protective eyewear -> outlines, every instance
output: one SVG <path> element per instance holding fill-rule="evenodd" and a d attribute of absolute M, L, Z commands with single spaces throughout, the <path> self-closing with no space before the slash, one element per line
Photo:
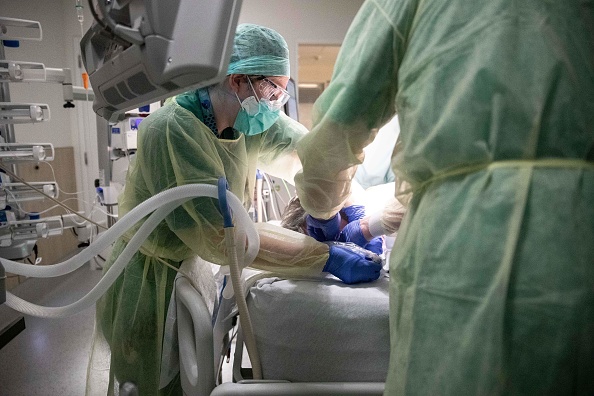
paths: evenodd
<path fill-rule="evenodd" d="M 259 88 L 260 93 L 262 98 L 267 100 L 275 107 L 280 109 L 287 103 L 290 98 L 290 94 L 284 89 L 273 82 L 264 76 L 260 76 L 255 80 L 259 80 L 263 81 Z"/>

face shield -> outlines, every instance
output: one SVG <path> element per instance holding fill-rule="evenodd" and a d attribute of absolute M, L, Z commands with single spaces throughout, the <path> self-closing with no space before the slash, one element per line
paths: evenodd
<path fill-rule="evenodd" d="M 284 89 L 266 77 L 264 76 L 260 76 L 255 80 L 263 82 L 259 86 L 258 90 L 260 95 L 260 99 L 268 101 L 272 108 L 276 109 L 280 109 L 287 103 L 290 98 L 290 94 Z"/>

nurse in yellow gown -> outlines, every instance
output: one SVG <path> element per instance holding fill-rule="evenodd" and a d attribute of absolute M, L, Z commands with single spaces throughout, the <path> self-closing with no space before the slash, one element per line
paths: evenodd
<path fill-rule="evenodd" d="M 124 215 L 141 202 L 171 187 L 193 183 L 217 184 L 218 177 L 225 177 L 232 192 L 249 208 L 254 189 L 256 168 L 290 181 L 301 166 L 295 150 L 296 143 L 308 130 L 278 110 L 289 99 L 285 90 L 290 75 L 288 47 L 284 39 L 275 31 L 258 25 L 244 24 L 238 26 L 227 77 L 221 84 L 175 96 L 140 124 L 137 151 L 128 171 L 125 189 L 119 200 L 120 215 Z M 204 197 L 194 199 L 174 210 L 151 234 L 113 285 L 97 304 L 97 321 L 96 340 L 89 372 L 90 388 L 101 368 L 94 356 L 101 356 L 102 339 L 106 341 L 111 355 L 109 393 L 120 382 L 133 382 L 141 395 L 182 395 L 179 375 L 164 388 L 159 390 L 161 356 L 165 317 L 172 291 L 174 278 L 182 261 L 196 255 L 215 264 L 226 265 L 223 226 L 217 200 Z M 377 279 L 381 265 L 361 259 L 353 253 L 339 248 L 332 248 L 309 237 L 273 226 L 259 225 L 260 251 L 252 266 L 287 276 L 319 275 L 323 271 L 331 272 L 346 282 L 351 283 Z M 140 224 L 117 242 L 104 270 L 108 271 Z M 95 394 L 92 388 L 87 393 Z"/>

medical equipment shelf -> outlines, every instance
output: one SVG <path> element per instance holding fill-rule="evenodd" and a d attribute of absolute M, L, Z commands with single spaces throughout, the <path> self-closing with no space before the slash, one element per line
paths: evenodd
<path fill-rule="evenodd" d="M 47 121 L 50 119 L 50 110 L 48 104 L 34 103 L 20 103 L 0 102 L 0 124 L 12 124 L 33 123 Z"/>
<path fill-rule="evenodd" d="M 46 71 L 45 67 L 42 63 L 4 60 L 0 60 L 0 82 L 41 82 L 46 81 Z"/>
<path fill-rule="evenodd" d="M 50 120 L 50 109 L 47 104 L 37 103 L 19 103 L 11 102 L 9 83 L 61 83 L 66 108 L 73 108 L 74 95 L 70 68 L 47 68 L 41 63 L 5 59 L 5 45 L 17 48 L 20 40 L 42 40 L 42 31 L 40 22 L 13 18 L 0 17 L 0 161 L 3 165 L 0 186 L 0 257 L 10 260 L 22 260 L 30 256 L 37 246 L 38 239 L 62 234 L 64 227 L 62 218 L 58 216 L 40 218 L 39 214 L 26 212 L 20 204 L 26 201 L 45 199 L 38 191 L 53 199 L 58 197 L 59 187 L 55 181 L 25 183 L 19 180 L 16 164 L 26 162 L 52 161 L 54 157 L 54 146 L 49 143 L 16 143 L 14 124 L 38 123 Z M 11 319 L 5 315 L 4 322 L 0 324 L 0 342 L 4 345 L 25 328 L 23 316 Z M 4 267 L 0 264 L 0 303 L 4 303 L 6 299 L 6 275 Z"/>
<path fill-rule="evenodd" d="M 32 161 L 53 161 L 55 153 L 53 144 L 49 143 L 0 143 L 0 161 L 5 163 L 9 162 Z"/>
<path fill-rule="evenodd" d="M 9 204 L 15 204 L 19 202 L 44 199 L 45 198 L 29 187 L 32 186 L 42 191 L 53 198 L 57 198 L 59 189 L 57 183 L 53 181 L 29 182 L 27 186 L 23 183 L 19 183 L 5 182 L 2 180 L 1 186 L 10 190 L 10 192 L 5 199 L 5 202 Z M 0 205 L 3 201 L 4 197 L 0 197 Z"/>
<path fill-rule="evenodd" d="M 24 82 L 29 83 L 33 82 L 42 83 L 57 83 L 62 85 L 63 95 L 65 101 L 64 108 L 73 108 L 75 104 L 71 103 L 75 100 L 74 93 L 74 88 L 72 82 L 72 76 L 70 68 L 47 68 L 43 63 L 13 61 L 11 60 L 0 60 L 0 82 L 5 83 L 20 83 Z M 85 100 L 86 94 L 83 96 L 77 95 L 81 100 Z"/>
<path fill-rule="evenodd" d="M 5 17 L 0 17 L 0 40 L 29 40 L 42 41 L 42 31 L 41 24 L 37 21 L 35 21 Z"/>

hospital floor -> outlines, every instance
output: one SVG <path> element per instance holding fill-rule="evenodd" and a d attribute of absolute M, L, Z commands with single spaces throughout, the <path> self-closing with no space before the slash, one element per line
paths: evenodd
<path fill-rule="evenodd" d="M 47 319 L 25 316 L 25 329 L 0 350 L 0 396 L 27 396 L 46 395 L 57 396 L 84 395 L 85 391 L 87 365 L 92 337 L 95 310 L 94 306 L 76 315 L 61 319 Z M 29 278 L 12 290 L 13 294 L 40 305 L 53 306 L 65 305 L 79 299 L 89 291 L 100 279 L 102 271 L 93 269 L 87 264 L 72 273 L 58 278 L 37 279 Z M 0 327 L 4 327 L 4 323 L 22 316 L 4 305 L 0 307 Z M 229 364 L 223 366 L 223 382 L 231 381 L 231 360 Z"/>
<path fill-rule="evenodd" d="M 85 389 L 87 364 L 93 331 L 94 306 L 76 315 L 60 319 L 47 319 L 25 316 L 25 329 L 0 350 L 0 396 L 37 395 L 84 395 Z M 87 264 L 72 273 L 58 278 L 37 279 L 28 278 L 12 291 L 17 296 L 40 305 L 53 306 L 65 305 L 75 301 L 87 293 L 100 279 L 102 271 L 93 269 Z M 0 306 L 0 320 L 4 321 L 7 317 L 23 316 L 5 306 Z"/>

